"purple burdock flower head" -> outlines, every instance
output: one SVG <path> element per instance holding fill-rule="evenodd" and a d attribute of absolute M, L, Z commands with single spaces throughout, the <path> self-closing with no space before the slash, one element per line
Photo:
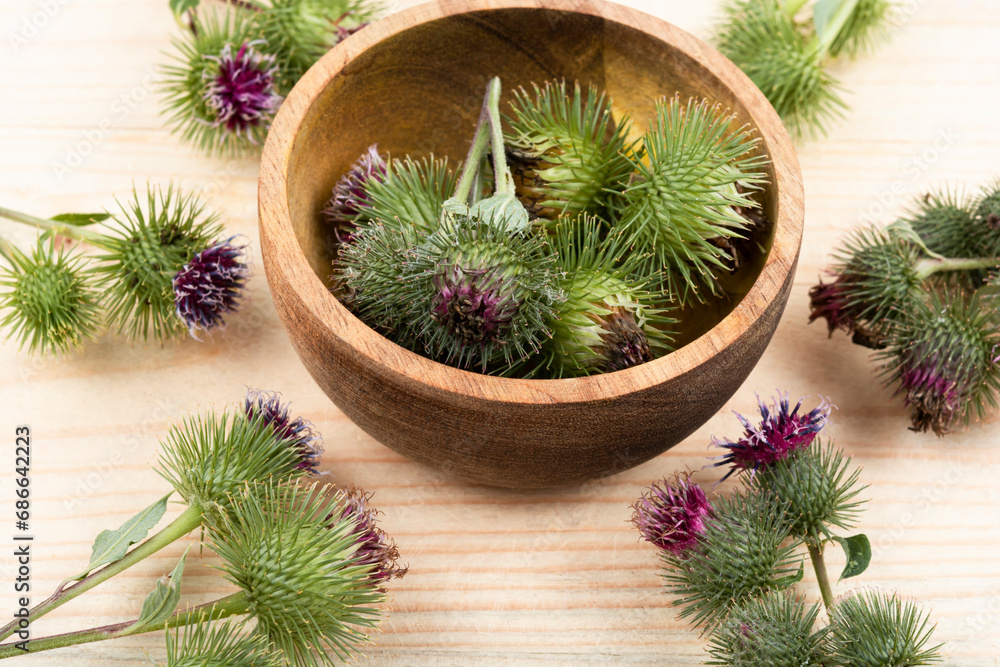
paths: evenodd
<path fill-rule="evenodd" d="M 712 508 L 703 490 L 691 481 L 688 474 L 654 484 L 633 506 L 632 522 L 646 540 L 663 550 L 678 554 L 694 547 L 705 528 L 705 519 L 712 514 Z"/>
<path fill-rule="evenodd" d="M 397 565 L 399 553 L 395 543 L 377 524 L 378 510 L 370 505 L 371 494 L 355 487 L 341 494 L 345 505 L 340 519 L 348 519 L 354 522 L 354 533 L 357 539 L 358 549 L 355 554 L 360 564 L 372 566 L 371 577 L 376 583 L 382 583 L 394 577 L 398 578 L 406 574 L 408 568 Z"/>
<path fill-rule="evenodd" d="M 206 104 L 215 114 L 215 120 L 212 125 L 218 127 L 224 126 L 232 133 L 245 136 L 248 140 L 255 141 L 250 129 L 269 124 L 282 101 L 282 97 L 276 91 L 277 68 L 274 55 L 260 53 L 255 47 L 264 43 L 259 40 L 243 43 L 234 56 L 230 43 L 226 45 L 218 56 L 204 56 L 218 64 L 216 71 L 206 70 L 207 84 L 203 97 Z"/>
<path fill-rule="evenodd" d="M 299 455 L 300 460 L 294 467 L 315 474 L 323 451 L 319 434 L 314 431 L 312 424 L 301 417 L 292 418 L 289 414 L 288 406 L 281 404 L 279 395 L 274 392 L 249 389 L 245 401 L 245 414 L 250 420 L 260 417 L 264 425 L 271 427 L 277 437 L 283 440 Z"/>
<path fill-rule="evenodd" d="M 355 220 L 364 208 L 372 204 L 368 191 L 369 182 L 384 182 L 388 169 L 387 163 L 379 153 L 377 144 L 373 144 L 350 168 L 338 181 L 334 187 L 332 196 L 322 210 L 326 222 L 336 227 L 341 237 L 341 242 L 350 242 L 356 224 Z"/>
<path fill-rule="evenodd" d="M 474 269 L 453 265 L 441 271 L 435 279 L 436 295 L 432 304 L 432 318 L 467 345 L 480 345 L 496 339 L 518 313 L 519 303 L 514 294 L 514 285 L 499 275 L 499 271 L 490 268 Z"/>
<path fill-rule="evenodd" d="M 831 283 L 820 282 L 809 290 L 810 304 L 810 310 L 809 323 L 820 318 L 825 319 L 828 327 L 828 332 L 831 336 L 835 330 L 840 329 L 848 333 L 852 333 L 856 324 L 847 301 L 847 296 L 845 292 L 845 283 L 849 283 L 850 279 L 844 275 L 838 275 L 835 281 Z"/>
<path fill-rule="evenodd" d="M 918 432 L 933 430 L 936 435 L 943 436 L 950 432 L 955 419 L 961 413 L 963 402 L 961 391 L 964 378 L 941 362 L 941 354 L 924 355 L 921 351 L 912 351 L 902 353 L 899 366 L 896 370 L 899 380 L 899 387 L 896 393 L 905 392 L 905 404 L 910 408 L 912 421 L 911 430 Z"/>
<path fill-rule="evenodd" d="M 231 237 L 199 252 L 177 272 L 172 281 L 176 310 L 177 314 L 195 338 L 198 330 L 210 331 L 223 325 L 223 314 L 235 310 L 238 305 L 250 271 L 246 260 L 245 245 L 233 244 L 235 237 Z"/>
<path fill-rule="evenodd" d="M 600 336 L 603 343 L 602 353 L 606 361 L 605 373 L 630 368 L 652 360 L 652 354 L 646 334 L 636 321 L 634 313 L 624 308 L 616 308 L 606 317 L 601 320 L 603 332 Z"/>
<path fill-rule="evenodd" d="M 788 397 L 779 393 L 773 404 L 768 406 L 758 397 L 761 422 L 756 427 L 745 417 L 737 413 L 737 417 L 745 429 L 742 437 L 732 442 L 713 438 L 713 445 L 728 450 L 714 466 L 728 465 L 732 467 L 722 479 L 726 479 L 735 472 L 749 470 L 751 474 L 787 457 L 793 452 L 809 446 L 827 422 L 833 406 L 823 399 L 810 413 L 800 414 L 801 400 L 791 410 Z"/>

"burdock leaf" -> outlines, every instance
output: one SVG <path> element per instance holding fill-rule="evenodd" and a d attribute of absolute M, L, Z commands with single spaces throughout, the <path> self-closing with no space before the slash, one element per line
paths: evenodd
<path fill-rule="evenodd" d="M 200 4 L 200 0 L 169 0 L 169 6 L 174 15 L 178 17 L 182 16 L 187 11 L 195 8 Z"/>
<path fill-rule="evenodd" d="M 846 538 L 832 536 L 833 540 L 842 546 L 847 557 L 847 562 L 843 571 L 840 576 L 840 580 L 850 578 L 862 574 L 867 568 L 870 562 L 872 554 L 869 538 L 864 534 L 860 534 Z"/>
<path fill-rule="evenodd" d="M 836 39 L 837 35 L 843 28 L 851 14 L 858 4 L 859 0 L 818 0 L 814 9 L 814 24 L 817 37 L 823 45 L 829 45 Z"/>
<path fill-rule="evenodd" d="M 51 220 L 75 226 L 86 226 L 106 220 L 112 216 L 110 214 L 102 212 L 103 213 L 73 213 L 61 214 L 51 217 Z"/>
<path fill-rule="evenodd" d="M 129 546 L 145 538 L 149 531 L 160 521 L 166 510 L 167 501 L 171 494 L 167 495 L 129 519 L 116 530 L 105 530 L 100 533 L 93 544 L 91 560 L 84 571 L 71 579 L 82 579 L 95 569 L 103 565 L 117 561 L 126 555 Z"/>
<path fill-rule="evenodd" d="M 139 619 L 131 626 L 130 630 L 135 630 L 162 622 L 171 616 L 177 607 L 181 597 L 180 588 L 186 557 L 190 549 L 190 545 L 170 575 L 163 577 L 157 581 L 155 589 L 147 596 L 143 604 Z"/>

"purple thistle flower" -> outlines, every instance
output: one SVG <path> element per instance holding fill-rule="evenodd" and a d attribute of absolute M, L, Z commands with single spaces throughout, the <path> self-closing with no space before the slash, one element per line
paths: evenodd
<path fill-rule="evenodd" d="M 176 311 L 194 337 L 199 329 L 209 331 L 223 325 L 223 314 L 233 310 L 237 307 L 250 271 L 246 261 L 245 246 L 232 244 L 235 236 L 213 245 L 198 253 L 176 273 L 172 281 Z"/>
<path fill-rule="evenodd" d="M 824 400 L 809 413 L 800 415 L 801 399 L 792 410 L 788 397 L 780 394 L 771 406 L 767 406 L 758 396 L 761 423 L 754 427 L 747 418 L 737 413 L 737 417 L 745 429 L 742 437 L 734 442 L 713 439 L 713 445 L 729 450 L 714 466 L 730 465 L 732 469 L 722 478 L 722 482 L 737 471 L 750 470 L 752 475 L 758 470 L 785 458 L 792 452 L 809 446 L 827 422 L 833 406 Z"/>
<path fill-rule="evenodd" d="M 278 70 L 275 64 L 275 55 L 263 55 L 253 47 L 263 43 L 262 39 L 242 44 L 236 54 L 232 55 L 232 45 L 227 44 L 218 56 L 204 56 L 218 64 L 218 69 L 208 83 L 203 96 L 206 105 L 215 112 L 216 120 L 211 124 L 215 127 L 224 126 L 236 135 L 243 134 L 247 139 L 254 141 L 250 128 L 268 124 L 282 101 L 282 97 L 276 92 L 275 83 Z M 206 72 L 206 76 L 210 76 L 212 72 Z"/>
<path fill-rule="evenodd" d="M 342 493 L 344 508 L 340 519 L 351 519 L 355 525 L 354 531 L 359 545 L 355 554 L 360 564 L 372 566 L 371 576 L 375 582 L 382 583 L 394 577 L 399 578 L 406 574 L 408 568 L 396 565 L 399 555 L 398 549 L 393 541 L 377 524 L 378 510 L 368 504 L 372 494 L 356 488 Z"/>
<path fill-rule="evenodd" d="M 694 547 L 705 528 L 705 519 L 712 514 L 712 508 L 703 490 L 690 480 L 690 474 L 654 484 L 633 506 L 632 522 L 646 540 L 663 550 L 678 554 Z"/>
<path fill-rule="evenodd" d="M 916 361 L 905 353 L 898 370 L 900 385 L 896 393 L 905 392 L 905 405 L 911 408 L 912 431 L 925 432 L 930 429 L 939 437 L 951 432 L 951 427 L 962 406 L 958 380 L 941 365 L 936 355 Z"/>
<path fill-rule="evenodd" d="M 249 389 L 245 401 L 245 413 L 248 419 L 253 419 L 260 415 L 264 424 L 271 427 L 276 435 L 297 452 L 301 458 L 294 468 L 315 474 L 323 451 L 319 434 L 314 431 L 312 424 L 301 417 L 291 418 L 288 411 L 288 406 L 281 405 L 279 395 L 274 392 Z"/>
<path fill-rule="evenodd" d="M 468 345 L 480 345 L 496 339 L 500 331 L 510 323 L 517 314 L 520 305 L 513 294 L 512 286 L 500 276 L 496 269 L 468 269 L 455 265 L 445 270 L 436 277 L 435 284 L 438 292 L 432 305 L 432 318 Z"/>
<path fill-rule="evenodd" d="M 838 275 L 835 281 L 831 283 L 820 283 L 809 290 L 810 304 L 810 311 L 809 322 L 822 318 L 826 320 L 829 335 L 832 335 L 835 330 L 840 329 L 850 334 L 854 331 L 856 323 L 848 305 L 845 287 L 845 283 L 850 283 L 851 279 L 843 275 Z"/>
<path fill-rule="evenodd" d="M 636 321 L 634 313 L 624 308 L 614 308 L 612 313 L 598 322 L 605 333 L 600 334 L 603 344 L 602 354 L 606 361 L 605 372 L 612 372 L 636 366 L 652 360 L 652 354 L 646 334 Z"/>
<path fill-rule="evenodd" d="M 353 237 L 353 231 L 356 227 L 356 219 L 363 209 L 372 204 L 367 191 L 367 185 L 371 179 L 382 183 L 387 175 L 388 165 L 378 152 L 377 143 L 369 147 L 368 152 L 361 156 L 339 180 L 333 189 L 333 195 L 322 210 L 326 222 L 338 229 L 338 234 L 343 229 L 346 233 L 340 239 L 342 243 L 349 243 Z"/>

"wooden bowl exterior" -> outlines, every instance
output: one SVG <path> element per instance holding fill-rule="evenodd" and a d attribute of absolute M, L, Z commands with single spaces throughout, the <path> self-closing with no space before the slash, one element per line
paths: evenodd
<path fill-rule="evenodd" d="M 260 235 L 266 273 L 277 309 L 306 368 L 341 410 L 378 441 L 411 458 L 473 481 L 504 487 L 542 487 L 579 482 L 621 471 L 651 458 L 682 440 L 721 408 L 747 377 L 771 338 L 789 294 L 801 240 L 803 208 L 801 179 L 795 154 L 780 121 L 763 96 L 733 64 L 690 34 L 638 11 L 597 0 L 443 0 L 396 14 L 345 40 L 314 66 L 291 92 L 274 121 L 263 152 L 259 186 Z M 641 366 L 611 374 L 562 380 L 523 380 L 489 377 L 448 367 L 407 351 L 375 333 L 343 307 L 324 284 L 335 245 L 318 216 L 334 182 L 372 142 L 393 155 L 432 153 L 460 160 L 467 150 L 487 80 L 496 74 L 502 77 L 505 89 L 558 77 L 601 85 L 637 121 L 649 116 L 655 99 L 678 92 L 721 102 L 760 131 L 762 149 L 772 160 L 763 204 L 775 227 L 770 250 L 749 292 L 717 326 L 676 352 Z"/>

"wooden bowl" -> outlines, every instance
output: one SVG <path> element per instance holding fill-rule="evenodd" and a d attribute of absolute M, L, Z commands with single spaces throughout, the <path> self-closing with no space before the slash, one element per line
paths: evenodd
<path fill-rule="evenodd" d="M 277 310 L 302 361 L 317 382 L 342 411 L 379 442 L 415 460 L 479 483 L 507 487 L 541 487 L 574 483 L 618 472 L 647 460 L 681 441 L 719 410 L 745 379 L 768 344 L 788 298 L 801 240 L 804 201 L 798 163 L 786 132 L 766 99 L 733 64 L 704 43 L 672 25 L 632 9 L 597 0 L 442 0 L 404 11 L 367 27 L 330 51 L 295 86 L 277 114 L 263 150 L 259 182 L 260 235 L 266 273 Z M 758 276 L 748 279 L 745 296 L 710 330 L 677 351 L 646 364 L 610 374 L 562 380 L 519 380 L 486 376 L 445 366 L 407 351 L 374 332 L 343 307 L 327 288 L 336 241 L 319 216 L 337 178 L 373 143 L 395 156 L 435 154 L 461 160 L 468 149 L 488 78 L 500 75 L 505 91 L 558 77 L 599 85 L 641 125 L 658 98 L 678 93 L 720 102 L 759 131 L 762 151 L 772 158 L 762 204 L 774 227 L 768 253 L 760 257 Z"/>

